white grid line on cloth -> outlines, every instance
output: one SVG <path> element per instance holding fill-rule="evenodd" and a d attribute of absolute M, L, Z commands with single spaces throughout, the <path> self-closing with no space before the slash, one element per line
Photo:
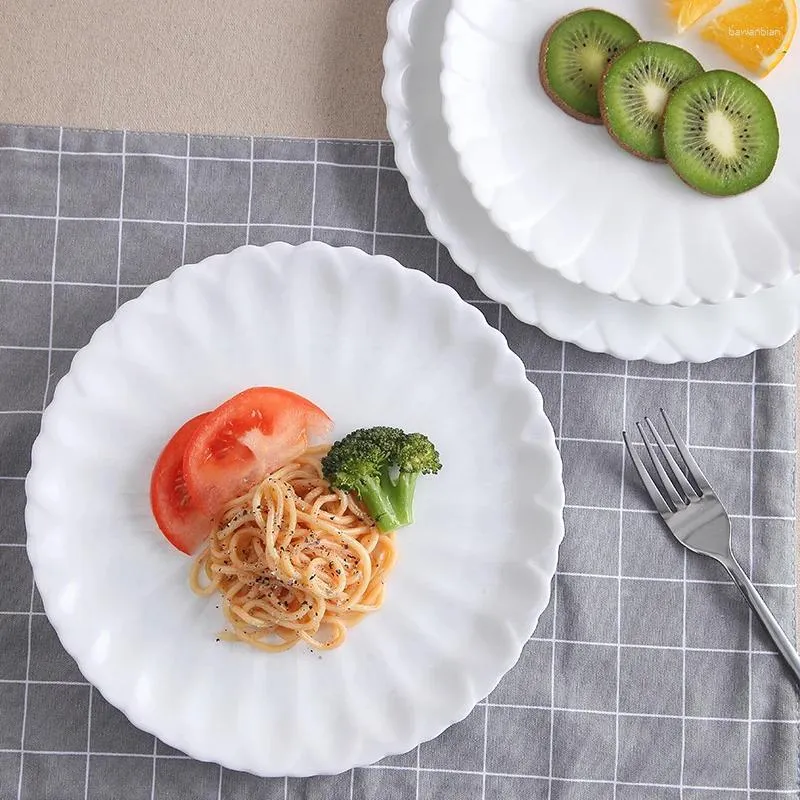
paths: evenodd
<path fill-rule="evenodd" d="M 190 137 L 187 137 L 186 153 L 185 154 L 185 167 L 184 208 L 182 236 L 181 264 L 185 264 L 186 260 L 185 254 L 186 250 L 188 215 L 188 209 L 190 170 L 190 160 L 189 156 L 190 148 Z"/>
<path fill-rule="evenodd" d="M 752 651 L 742 648 L 729 648 L 686 646 L 686 652 L 729 654 L 746 654 Z M 556 642 L 560 644 L 567 644 L 614 648 L 618 647 L 618 642 L 595 641 L 575 639 L 557 638 Z M 682 650 L 681 645 L 659 645 L 622 642 L 619 646 L 630 649 L 644 649 L 678 651 Z M 753 649 L 753 655 L 779 656 L 776 650 L 759 650 Z M 549 642 L 550 638 L 533 635 L 528 641 Z"/>
<path fill-rule="evenodd" d="M 32 755 L 73 756 L 86 756 L 85 751 L 27 749 L 23 752 Z M 103 757 L 114 757 L 151 759 L 153 757 L 148 753 L 139 753 L 100 751 L 92 751 L 92 755 Z M 192 760 L 191 757 L 184 754 L 159 754 L 156 758 L 164 760 Z M 0 748 L 0 754 L 15 754 L 21 751 L 5 748 Z"/>
<path fill-rule="evenodd" d="M 350 772 L 349 789 L 349 800 L 353 800 L 354 794 L 354 782 L 355 768 L 351 768 Z"/>
<path fill-rule="evenodd" d="M 422 767 L 420 771 L 426 773 L 434 773 L 481 776 L 482 772 L 474 770 L 434 767 Z M 609 785 L 613 782 L 609 779 L 571 778 L 555 776 L 552 781 L 567 784 L 586 784 Z M 745 787 L 724 787 L 701 785 L 686 785 L 686 790 L 744 793 L 748 791 Z M 548 776 L 535 774 L 496 772 L 489 771 L 487 777 L 516 778 L 546 781 Z M 665 783 L 619 781 L 618 785 L 631 787 L 676 789 L 680 788 L 677 784 Z M 373 764 L 359 767 L 355 769 L 373 771 L 413 771 L 416 767 L 397 765 Z M 121 753 L 115 752 L 93 752 L 92 755 L 104 757 L 139 758 L 151 758 L 148 754 Z M 37 751 L 31 750 L 25 752 L 36 755 L 75 756 L 85 755 L 80 751 Z M 781 796 L 796 794 L 796 789 L 778 789 L 758 788 L 753 791 L 763 794 Z M 185 755 L 161 754 L 156 757 L 161 760 L 186 761 L 192 759 Z M 0 753 L 14 753 L 19 752 L 0 748 Z M 288 778 L 284 778 L 285 783 L 288 787 Z"/>
<path fill-rule="evenodd" d="M 651 381 L 665 383 L 685 383 L 685 378 L 654 375 L 638 375 L 628 373 L 627 381 Z M 721 385 L 728 386 L 745 386 L 750 387 L 753 383 L 749 380 L 737 380 L 707 379 L 692 377 L 692 383 L 699 384 Z M 621 373 L 609 373 L 580 370 L 576 370 L 565 368 L 564 373 L 571 376 L 588 377 L 599 377 L 621 379 L 625 376 Z M 548 368 L 526 368 L 527 374 L 546 374 L 561 375 L 561 370 Z M 770 386 L 794 389 L 796 384 L 785 382 L 773 382 L 757 381 L 755 386 Z M 469 303 L 484 303 L 495 301 L 470 300 Z"/>
<path fill-rule="evenodd" d="M 484 708 L 483 743 L 481 780 L 482 778 L 481 794 L 481 799 L 485 800 L 486 794 L 487 768 L 488 740 L 489 712 L 489 707 L 488 698 L 483 702 Z"/>
<path fill-rule="evenodd" d="M 548 777 L 547 800 L 552 800 L 555 718 L 555 686 L 557 619 L 558 607 L 558 569 L 552 578 L 552 605 L 553 609 L 550 675 L 550 706 L 548 769 Z M 561 342 L 561 369 L 559 391 L 559 407 L 557 437 L 559 452 L 562 450 L 564 394 L 564 369 L 566 358 L 566 342 Z"/>
<path fill-rule="evenodd" d="M 483 701 L 478 705 L 494 708 L 541 711 L 550 711 L 569 714 L 603 715 L 608 716 L 615 715 L 616 711 L 599 709 L 575 708 L 553 704 L 547 706 L 543 705 Z M 621 717 L 640 718 L 683 719 L 704 722 L 726 722 L 747 723 L 749 718 L 739 717 L 726 717 L 702 715 L 690 715 L 662 713 L 631 712 L 619 711 Z M 86 687 L 90 684 L 85 681 L 62 681 L 30 680 L 29 685 Z M 768 724 L 798 724 L 798 719 L 789 717 L 785 718 L 753 718 L 751 722 Z M 0 684 L 20 685 L 25 683 L 24 679 L 0 679 Z M 0 748 L 0 752 L 21 752 L 21 750 L 12 748 L 4 749 Z M 777 652 L 762 652 L 762 654 L 778 658 Z M 23 748 L 24 752 L 39 752 L 30 748 Z M 79 754 L 85 754 L 85 751 L 75 751 Z M 744 654 L 747 650 L 737 651 Z M 693 648 L 686 648 L 690 653 Z M 681 649 L 676 646 L 670 649 Z M 616 644 L 606 644 L 610 647 Z M 753 653 L 758 656 L 759 651 Z"/>
<path fill-rule="evenodd" d="M 288 800 L 288 776 L 284 778 L 284 800 Z"/>
<path fill-rule="evenodd" d="M 608 579 L 618 579 L 626 581 L 665 583 L 683 583 L 683 578 L 676 578 L 653 576 L 636 576 L 624 575 L 618 576 L 611 574 L 575 572 L 558 570 L 558 574 L 563 577 L 574 577 Z M 685 582 L 689 584 L 716 585 L 723 585 L 728 586 L 732 585 L 731 580 L 722 580 L 695 578 L 687 578 Z M 794 583 L 754 583 L 758 586 L 772 588 L 795 589 Z"/>
<path fill-rule="evenodd" d="M 86 760 L 84 782 L 84 799 L 89 800 L 89 778 L 90 766 L 91 744 L 91 725 L 93 694 L 93 688 L 90 684 L 89 689 L 88 712 L 87 735 Z"/>
<path fill-rule="evenodd" d="M 246 163 L 249 159 L 244 157 L 206 156 L 189 155 L 191 161 Z M 122 154 L 121 152 L 87 151 L 76 151 L 64 150 L 61 154 L 71 156 L 119 158 Z M 312 164 L 316 162 L 306 159 L 254 158 L 254 163 L 295 164 Z M 57 151 L 53 150 L 7 146 L 0 146 L 0 152 L 6 151 L 50 155 L 56 155 Z M 178 160 L 185 159 L 184 155 L 160 153 L 150 153 L 132 152 L 127 155 L 136 158 L 160 158 L 172 160 Z M 321 160 L 316 163 L 325 166 L 334 166 L 364 170 L 376 169 L 375 165 L 354 164 L 350 163 L 345 164 L 338 162 Z M 381 169 L 397 172 L 397 167 L 384 165 L 380 165 Z"/>
<path fill-rule="evenodd" d="M 648 583 L 684 583 L 684 579 L 677 577 L 667 577 L 624 575 L 619 576 L 608 573 L 589 573 L 557 570 L 557 575 L 561 577 L 572 577 L 611 580 L 617 580 Z M 718 586 L 732 586 L 731 581 L 699 578 L 686 578 L 685 583 L 690 584 Z M 759 588 L 796 589 L 795 585 L 791 583 L 765 582 L 752 581 L 754 585 Z M 26 547 L 25 543 L 19 542 L 0 542 L 0 548 Z M 24 614 L 28 612 L 1 610 L 0 615 L 9 615 Z M 45 612 L 33 612 L 38 615 Z M 13 412 L 17 413 L 28 413 L 26 412 Z"/>
<path fill-rule="evenodd" d="M 158 755 L 157 754 L 157 746 L 158 740 L 154 735 L 152 759 L 151 784 L 151 791 L 150 796 L 151 800 L 155 800 L 156 769 Z"/>
<path fill-rule="evenodd" d="M 701 450 L 727 452 L 752 453 L 768 453 L 792 455 L 797 455 L 796 449 L 767 448 L 731 447 L 727 446 L 705 445 L 694 444 L 693 450 Z M 564 436 L 563 441 L 572 443 L 593 444 L 622 445 L 624 441 L 613 439 L 608 439 L 576 437 Z M 634 442 L 631 443 L 636 447 L 644 447 Z"/>
<path fill-rule="evenodd" d="M 222 765 L 219 765 L 218 781 L 217 792 L 217 800 L 222 800 L 222 787 L 223 769 Z"/>
<path fill-rule="evenodd" d="M 377 251 L 377 233 L 378 221 L 379 199 L 380 184 L 381 162 L 381 144 L 379 141 L 377 149 L 377 164 L 375 184 L 375 191 L 373 215 L 372 246 L 372 254 L 375 255 Z"/>
<path fill-rule="evenodd" d="M 755 444 L 756 370 L 756 359 L 753 355 L 750 419 L 750 440 L 751 450 L 749 467 L 750 471 L 749 482 L 749 512 L 750 516 L 748 529 L 749 547 L 749 563 L 748 572 L 752 574 L 753 556 L 754 549 L 753 542 L 753 520 L 752 516 L 754 508 L 755 480 L 754 473 L 755 469 L 753 448 Z M 753 696 L 753 685 L 752 676 L 753 662 L 752 653 L 754 614 L 748 603 L 748 710 L 746 763 L 747 797 L 750 798 L 752 785 L 751 772 L 752 730 Z"/>
<path fill-rule="evenodd" d="M 616 665 L 616 698 L 614 762 L 614 778 L 612 790 L 612 798 L 616 800 L 619 768 L 620 734 L 619 724 L 620 716 L 619 711 L 620 705 L 622 638 L 622 575 L 623 551 L 622 547 L 624 514 L 620 511 L 624 506 L 624 498 L 626 482 L 626 461 L 627 455 L 624 443 L 620 441 L 621 447 L 620 485 L 619 502 L 620 509 L 618 546 L 617 605 L 617 642 Z M 629 369 L 629 363 L 625 360 L 623 380 L 622 409 L 622 420 L 624 425 L 627 418 L 627 404 L 628 384 L 627 377 Z"/>
<path fill-rule="evenodd" d="M 121 270 L 124 208 L 125 180 L 126 162 L 126 143 L 127 133 L 123 131 L 122 149 L 119 211 L 119 219 L 117 243 L 118 248 L 115 278 L 115 308 L 119 308 Z M 88 786 L 88 777 L 87 779 L 87 788 Z"/>
<path fill-rule="evenodd" d="M 80 681 L 58 680 L 38 680 L 32 679 L 27 682 L 33 686 L 37 685 L 50 686 L 79 686 L 84 687 L 89 686 L 88 681 L 84 680 Z M 0 684 L 10 684 L 17 685 L 26 683 L 25 678 L 0 678 Z M 7 614 L 15 614 L 19 616 L 27 616 L 27 612 L 4 612 Z M 44 612 L 34 612 L 34 616 L 39 615 L 44 617 Z"/>
<path fill-rule="evenodd" d="M 682 663 L 681 686 L 681 739 L 679 783 L 679 800 L 684 800 L 684 788 L 686 749 L 687 669 L 686 657 L 687 651 L 687 605 L 688 551 L 684 547 L 682 555 L 683 559 L 682 570 L 683 574 L 682 603 L 681 659 Z M 686 402 L 686 443 L 689 448 L 691 440 L 691 385 L 692 381 L 691 364 L 687 362 L 687 370 L 686 379 L 687 383 Z"/>
<path fill-rule="evenodd" d="M 135 217 L 124 217 L 123 222 L 152 225 L 200 227 L 231 228 L 246 228 L 247 224 L 246 220 L 233 222 L 227 221 L 217 221 L 181 220 L 163 220 Z M 324 231 L 372 235 L 373 231 L 358 228 L 315 224 L 313 229 Z M 250 224 L 258 227 L 297 230 L 307 230 L 311 225 L 295 223 L 254 222 Z M 377 235 L 382 237 L 432 241 L 429 235 L 378 230 Z M 61 220 L 72 222 L 117 222 L 119 217 L 98 217 L 60 216 Z M 0 219 L 33 219 L 45 221 L 52 221 L 56 218 L 51 215 L 27 215 L 0 213 Z M 28 284 L 47 283 L 47 281 L 42 281 L 19 279 L 6 279 L 1 282 Z M 469 301 L 476 304 L 497 304 L 493 301 L 479 299 Z M 77 285 L 94 285 L 90 283 L 77 281 Z M 114 284 L 101 283 L 96 285 L 109 286 Z"/>
<path fill-rule="evenodd" d="M 316 211 L 317 186 L 318 170 L 318 141 L 314 140 L 314 147 L 313 174 L 312 185 L 311 216 L 309 230 L 309 239 L 314 242 L 315 233 Z"/>
<path fill-rule="evenodd" d="M 415 768 L 416 772 L 415 777 L 415 800 L 419 800 L 420 782 L 421 769 L 420 766 L 420 754 L 421 746 L 419 743 L 416 748 L 416 761 Z"/>
<path fill-rule="evenodd" d="M 684 583 L 682 578 L 647 576 L 623 575 L 619 576 L 612 574 L 575 572 L 558 570 L 557 575 L 561 577 L 575 577 L 608 580 L 617 580 L 648 583 Z M 732 586 L 731 581 L 699 578 L 686 578 L 685 583 L 691 584 L 717 586 Z M 788 589 L 796 589 L 795 585 L 791 583 L 765 582 L 752 581 L 755 586 L 761 588 Z M 19 542 L 0 542 L 0 548 L 11 548 L 26 547 L 25 543 Z M 10 615 L 24 614 L 28 612 L 20 611 L 7 610 L 0 611 L 0 615 Z M 44 614 L 44 612 L 32 612 L 36 614 Z"/>
<path fill-rule="evenodd" d="M 683 719 L 701 722 L 733 722 L 744 723 L 748 722 L 750 718 L 724 717 L 719 717 L 700 715 L 664 714 L 658 713 L 630 712 L 610 710 L 575 708 L 555 706 L 554 711 L 564 713 L 609 716 L 617 715 L 624 717 L 638 719 Z M 522 710 L 546 711 L 551 708 L 547 706 L 521 704 L 499 703 L 490 702 L 488 707 L 497 708 L 508 708 Z M 796 718 L 756 718 L 751 721 L 756 723 L 783 724 L 795 725 L 799 722 Z"/>
<path fill-rule="evenodd" d="M 484 699 L 483 739 L 482 760 L 481 795 L 481 800 L 485 800 L 486 796 L 487 772 L 488 742 L 490 706 L 489 698 L 487 695 Z M 502 304 L 498 310 L 498 319 L 497 326 L 498 330 L 502 332 Z"/>
<path fill-rule="evenodd" d="M 556 776 L 552 781 L 567 784 L 586 784 L 609 785 L 615 783 L 610 779 L 589 779 L 560 777 Z M 617 785 L 630 787 L 680 789 L 677 784 L 621 781 L 617 781 Z M 698 785 L 686 785 L 686 789 L 696 791 L 737 792 L 747 792 L 747 788 L 739 787 L 725 787 Z M 548 776 L 519 773 L 488 772 L 487 777 L 517 778 L 546 781 Z M 466 770 L 438 768 L 422 768 L 422 772 L 480 776 L 481 772 L 474 770 Z M 407 771 L 414 767 L 375 764 L 358 768 L 368 770 Z M 782 796 L 796 794 L 796 789 L 757 789 L 758 793 Z"/>
<path fill-rule="evenodd" d="M 42 411 L 47 405 L 52 373 L 52 353 L 54 322 L 55 286 L 55 276 L 57 261 L 58 229 L 59 221 L 58 215 L 60 207 L 61 173 L 61 152 L 64 130 L 62 126 L 59 130 L 55 200 L 56 213 L 51 268 L 50 310 L 48 342 L 47 373 L 42 404 Z M 31 588 L 28 613 L 26 665 L 20 745 L 21 750 L 17 792 L 17 799 L 21 799 L 23 783 L 24 765 L 24 750 L 29 699 L 32 635 L 33 610 L 36 590 L 35 581 L 31 575 Z"/>
<path fill-rule="evenodd" d="M 249 184 L 247 210 L 246 237 L 246 244 L 250 245 L 252 210 L 253 188 L 254 164 L 254 137 L 251 136 L 249 140 L 250 151 L 249 164 Z"/>
<path fill-rule="evenodd" d="M 605 511 L 619 513 L 620 508 L 611 506 L 592 506 L 580 504 L 573 504 L 567 503 L 564 508 L 580 510 Z M 755 520 L 789 521 L 794 522 L 796 518 L 792 516 L 772 515 L 759 515 L 755 514 L 751 516 Z M 627 514 L 644 514 L 655 515 L 659 512 L 653 509 L 635 508 L 623 508 L 622 511 Z M 732 519 L 748 519 L 751 515 L 730 513 L 727 515 Z M 692 449 L 698 449 L 696 445 Z"/>

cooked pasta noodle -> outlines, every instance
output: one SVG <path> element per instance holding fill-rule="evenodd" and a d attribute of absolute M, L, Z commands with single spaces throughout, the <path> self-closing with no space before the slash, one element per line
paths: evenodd
<path fill-rule="evenodd" d="M 394 533 L 381 533 L 351 495 L 331 488 L 322 475 L 321 461 L 329 446 L 312 448 L 272 473 L 250 491 L 227 504 L 208 543 L 194 563 L 190 576 L 190 586 L 197 594 L 210 595 L 220 591 L 229 629 L 220 634 L 221 638 L 239 640 L 268 651 L 286 650 L 301 642 L 320 649 L 332 649 L 344 643 L 347 629 L 383 604 L 384 579 L 395 562 Z"/>

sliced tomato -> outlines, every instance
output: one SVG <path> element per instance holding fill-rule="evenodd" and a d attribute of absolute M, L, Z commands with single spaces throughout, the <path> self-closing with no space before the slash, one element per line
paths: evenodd
<path fill-rule="evenodd" d="M 186 448 L 183 465 L 186 484 L 195 503 L 210 513 L 217 513 L 226 502 L 245 492 L 276 468 L 304 451 L 311 440 L 324 436 L 331 428 L 332 422 L 325 412 L 302 396 L 283 389 L 270 387 L 254 387 L 236 395 L 216 409 L 195 432 Z"/>
<path fill-rule="evenodd" d="M 171 438 L 159 456 L 151 475 L 150 496 L 152 511 L 159 528 L 170 543 L 187 555 L 196 551 L 211 532 L 212 520 L 208 513 L 193 503 L 184 478 L 183 459 L 187 444 L 209 415 L 204 413 L 186 422 Z"/>

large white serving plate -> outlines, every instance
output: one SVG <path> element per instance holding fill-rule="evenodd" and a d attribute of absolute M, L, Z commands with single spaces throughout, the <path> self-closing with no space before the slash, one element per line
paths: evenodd
<path fill-rule="evenodd" d="M 772 177 L 758 188 L 734 198 L 710 198 L 685 186 L 667 166 L 645 162 L 624 152 L 600 126 L 581 124 L 565 114 L 548 99 L 538 77 L 539 48 L 548 28 L 561 16 L 584 7 L 572 0 L 453 0 L 442 48 L 443 107 L 451 141 L 475 198 L 517 246 L 570 281 L 630 301 L 685 305 L 720 302 L 779 284 L 800 271 L 800 104 L 796 98 L 800 77 L 800 47 L 794 47 L 775 71 L 759 83 L 774 104 L 781 131 L 781 151 Z M 627 18 L 645 38 L 674 43 L 691 50 L 707 68 L 740 69 L 720 50 L 701 41 L 697 33 L 675 37 L 664 1 L 606 0 L 601 7 Z"/>
<path fill-rule="evenodd" d="M 261 248 L 247 247 L 182 268 L 121 308 L 77 355 L 45 413 L 26 484 L 28 551 L 47 615 L 87 679 L 137 725 L 196 758 L 265 776 L 335 773 L 410 749 L 466 716 L 514 664 L 547 603 L 563 531 L 561 463 L 540 395 L 500 333 L 451 289 L 386 257 L 315 243 L 294 247 L 280 243 Z M 398 533 L 399 563 L 387 582 L 385 607 L 352 630 L 342 648 L 321 655 L 303 646 L 275 655 L 214 639 L 224 620 L 213 599 L 195 597 L 186 582 L 191 562 L 163 539 L 150 514 L 148 492 L 151 469 L 162 446 L 183 421 L 254 384 L 282 386 L 307 396 L 333 417 L 336 437 L 358 427 L 385 424 L 426 432 L 440 449 L 444 470 L 419 482 L 414 525 Z"/>
<path fill-rule="evenodd" d="M 383 96 L 388 109 L 387 126 L 395 147 L 395 159 L 432 234 L 447 247 L 456 264 L 474 278 L 485 294 L 506 305 L 518 319 L 543 329 L 549 336 L 624 359 L 645 359 L 666 364 L 681 361 L 704 362 L 723 357 L 739 357 L 761 348 L 773 348 L 785 344 L 800 328 L 800 278 L 794 277 L 781 287 L 761 291 L 749 297 L 715 305 L 703 304 L 683 308 L 624 302 L 567 281 L 556 272 L 542 267 L 528 254 L 518 249 L 492 222 L 484 208 L 473 197 L 449 141 L 443 114 L 439 77 L 441 69 L 441 48 L 450 0 L 395 0 L 389 14 L 389 36 L 384 52 Z"/>

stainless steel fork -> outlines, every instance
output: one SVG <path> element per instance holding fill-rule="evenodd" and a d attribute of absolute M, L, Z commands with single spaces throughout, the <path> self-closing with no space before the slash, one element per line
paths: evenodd
<path fill-rule="evenodd" d="M 657 480 L 652 477 L 624 431 L 623 438 L 628 452 L 637 472 L 658 512 L 676 539 L 691 551 L 714 558 L 723 566 L 762 622 L 793 674 L 796 681 L 800 686 L 800 657 L 765 602 L 733 555 L 731 548 L 731 524 L 726 510 L 664 410 L 659 409 L 676 448 L 685 465 L 686 473 L 681 469 L 651 420 L 646 417 L 645 422 L 661 456 L 660 460 L 644 431 L 641 422 L 636 424 L 653 466 Z"/>

